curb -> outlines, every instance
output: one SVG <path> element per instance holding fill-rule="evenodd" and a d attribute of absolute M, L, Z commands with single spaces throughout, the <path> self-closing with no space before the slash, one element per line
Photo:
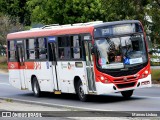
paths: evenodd
<path fill-rule="evenodd" d="M 24 100 L 12 98 L 2 97 L 0 97 L 0 100 L 7 100 L 11 101 L 16 102 L 27 104 L 41 105 L 42 106 L 49 107 L 53 107 L 67 109 L 71 111 L 85 111 L 87 110 L 92 111 L 96 111 L 94 110 L 99 111 L 105 111 L 107 110 L 96 109 L 90 108 L 86 108 L 71 106 L 56 104 L 45 103 L 33 101 Z M 109 111 L 111 111 L 110 109 Z"/>
<path fill-rule="evenodd" d="M 22 103 L 26 104 L 30 104 L 39 105 L 47 107 L 53 107 L 66 109 L 70 109 L 74 111 L 77 110 L 75 111 L 79 110 L 83 111 L 85 109 L 79 108 L 75 108 L 72 106 L 68 106 L 55 104 L 43 103 L 42 102 L 30 101 L 18 99 L 13 98 L 1 97 L 0 96 L 0 100 L 5 100 L 5 101 L 9 100 L 10 101 Z"/>

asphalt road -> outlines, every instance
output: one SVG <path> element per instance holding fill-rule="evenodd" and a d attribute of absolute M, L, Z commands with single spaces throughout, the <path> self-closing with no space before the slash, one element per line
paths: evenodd
<path fill-rule="evenodd" d="M 160 87 L 156 87 L 146 88 L 135 90 L 133 95 L 131 99 L 127 100 L 124 99 L 121 95 L 122 94 L 116 93 L 107 95 L 99 96 L 92 96 L 88 97 L 90 98 L 89 102 L 80 102 L 77 96 L 72 94 L 68 94 L 56 95 L 49 93 L 44 94 L 44 96 L 40 98 L 37 98 L 33 96 L 32 91 L 23 91 L 15 88 L 8 84 L 8 75 L 6 74 L 0 74 L 0 97 L 5 97 L 18 99 L 22 100 L 33 101 L 43 103 L 45 103 L 49 105 L 58 105 L 71 106 L 77 108 L 83 108 L 87 110 L 96 110 L 115 111 L 160 111 Z"/>

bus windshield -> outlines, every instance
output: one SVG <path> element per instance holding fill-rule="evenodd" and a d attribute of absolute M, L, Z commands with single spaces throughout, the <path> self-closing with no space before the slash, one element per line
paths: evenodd
<path fill-rule="evenodd" d="M 119 69 L 123 68 L 132 67 L 139 64 L 146 63 L 147 61 L 147 54 L 144 41 L 144 37 L 142 33 L 138 33 L 136 34 L 132 34 L 123 36 L 123 35 L 115 37 L 104 37 L 98 38 L 95 40 L 95 44 L 97 48 L 97 60 L 98 66 L 102 68 L 103 69 Z"/>

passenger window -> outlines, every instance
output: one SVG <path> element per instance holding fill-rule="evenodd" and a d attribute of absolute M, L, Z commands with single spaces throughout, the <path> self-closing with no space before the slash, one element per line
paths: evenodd
<path fill-rule="evenodd" d="M 16 58 L 16 41 L 8 41 L 8 54 L 9 60 L 15 60 Z"/>
<path fill-rule="evenodd" d="M 62 59 L 70 59 L 71 50 L 70 47 L 70 41 L 69 36 L 65 36 L 61 37 L 58 37 L 58 50 L 59 58 Z"/>
<path fill-rule="evenodd" d="M 13 41 L 10 41 L 10 49 L 8 50 L 15 50 L 16 48 L 16 44 L 15 43 L 17 42 Z"/>
<path fill-rule="evenodd" d="M 33 60 L 34 59 L 47 59 L 47 42 L 46 38 L 39 38 L 37 39 L 30 39 L 26 40 L 26 47 L 27 55 L 27 59 Z"/>
<path fill-rule="evenodd" d="M 41 59 L 47 59 L 47 42 L 46 38 L 38 38 L 38 49 L 37 47 L 39 55 L 38 58 Z"/>
<path fill-rule="evenodd" d="M 15 60 L 16 53 L 15 55 L 15 53 L 17 52 L 13 51 L 9 51 L 9 59 L 11 60 Z"/>
<path fill-rule="evenodd" d="M 73 36 L 71 38 L 71 55 L 73 59 L 80 59 L 81 57 L 81 44 L 80 37 L 77 35 Z"/>
<path fill-rule="evenodd" d="M 36 48 L 35 44 L 36 46 L 35 39 L 27 39 L 26 42 L 26 47 L 27 59 L 32 59 L 30 60 L 35 59 L 35 53 L 36 55 L 35 50 L 35 46 Z"/>

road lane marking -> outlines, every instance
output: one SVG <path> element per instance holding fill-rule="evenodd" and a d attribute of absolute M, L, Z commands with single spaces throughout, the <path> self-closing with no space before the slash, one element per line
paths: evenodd
<path fill-rule="evenodd" d="M 11 85 L 8 83 L 0 83 L 0 85 Z"/>

